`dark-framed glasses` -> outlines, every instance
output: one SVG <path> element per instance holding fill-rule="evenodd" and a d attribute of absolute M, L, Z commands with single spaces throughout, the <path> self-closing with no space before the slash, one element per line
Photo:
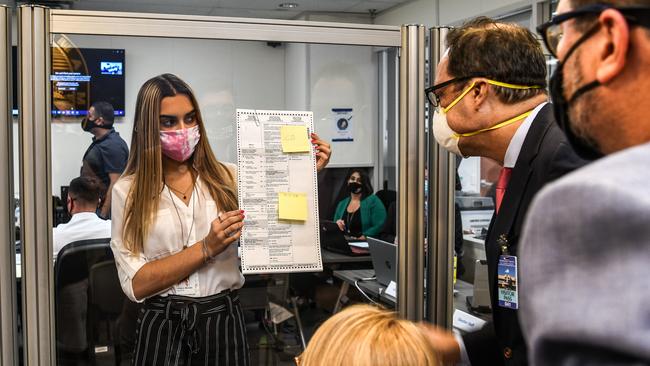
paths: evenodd
<path fill-rule="evenodd" d="M 458 82 L 465 81 L 471 79 L 475 77 L 484 77 L 481 75 L 473 75 L 469 76 L 465 76 L 461 77 L 453 78 L 444 82 L 434 85 L 425 89 L 425 93 L 430 104 L 436 109 L 440 105 L 440 96 L 436 92 L 450 85 Z"/>
<path fill-rule="evenodd" d="M 591 4 L 580 8 L 553 16 L 551 20 L 537 27 L 537 31 L 541 35 L 548 50 L 556 58 L 558 58 L 557 49 L 560 42 L 563 36 L 563 31 L 561 25 L 565 21 L 576 18 L 589 15 L 596 16 L 608 9 L 614 9 L 622 13 L 630 25 L 638 25 L 650 27 L 650 7 L 641 7 L 637 6 L 623 7 L 618 7 L 608 4 Z"/>

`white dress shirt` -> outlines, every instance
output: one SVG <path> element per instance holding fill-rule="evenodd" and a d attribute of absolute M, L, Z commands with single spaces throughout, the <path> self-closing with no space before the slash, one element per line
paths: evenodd
<path fill-rule="evenodd" d="M 60 224 L 53 229 L 54 256 L 55 260 L 59 251 L 66 245 L 75 241 L 93 239 L 111 238 L 111 221 L 101 219 L 93 212 L 81 212 L 73 215 L 68 223 Z"/>
<path fill-rule="evenodd" d="M 510 168 L 514 168 L 521 151 L 523 144 L 532 123 L 537 116 L 539 112 L 548 102 L 543 102 L 533 109 L 530 115 L 529 114 L 519 127 L 513 136 L 508 146 L 504 159 L 504 167 Z"/>
<path fill-rule="evenodd" d="M 119 278 L 124 292 L 131 300 L 141 302 L 145 299 L 136 299 L 133 292 L 132 281 L 135 275 L 146 263 L 170 256 L 181 251 L 186 243 L 190 246 L 203 239 L 209 233 L 212 223 L 221 212 L 199 176 L 188 206 L 165 185 L 159 197 L 159 208 L 149 228 L 149 232 L 144 242 L 143 253 L 133 253 L 125 247 L 123 240 L 123 221 L 126 198 L 132 183 L 132 177 L 123 177 L 116 182 L 112 191 L 112 209 L 113 233 L 111 245 L 116 260 Z M 245 280 L 239 269 L 237 253 L 237 244 L 233 243 L 224 251 L 198 270 L 199 297 L 210 296 L 228 289 L 232 290 L 241 288 Z M 177 293 L 176 287 L 171 287 L 157 294 L 164 296 Z"/>

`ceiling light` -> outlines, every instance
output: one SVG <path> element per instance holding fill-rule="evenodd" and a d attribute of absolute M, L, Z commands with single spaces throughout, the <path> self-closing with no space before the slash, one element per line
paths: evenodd
<path fill-rule="evenodd" d="M 300 5 L 299 4 L 291 2 L 285 2 L 287 3 L 282 3 L 278 5 L 279 8 L 284 9 L 291 9 L 296 8 Z"/>

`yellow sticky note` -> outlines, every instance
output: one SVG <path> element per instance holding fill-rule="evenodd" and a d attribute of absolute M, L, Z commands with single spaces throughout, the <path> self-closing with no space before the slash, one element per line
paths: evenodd
<path fill-rule="evenodd" d="M 307 194 L 305 193 L 279 192 L 278 201 L 279 215 L 279 219 L 284 220 L 290 220 L 305 221 L 307 220 L 308 210 Z"/>
<path fill-rule="evenodd" d="M 283 151 L 284 153 L 305 152 L 310 152 L 310 147 L 307 129 L 305 126 L 292 126 L 286 125 L 281 127 L 280 134 Z"/>

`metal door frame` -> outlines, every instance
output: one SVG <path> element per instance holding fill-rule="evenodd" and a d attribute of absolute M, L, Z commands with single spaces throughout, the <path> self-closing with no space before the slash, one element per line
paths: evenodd
<path fill-rule="evenodd" d="M 455 220 L 454 210 L 455 194 L 455 156 L 436 143 L 433 133 L 433 128 L 428 128 L 429 150 L 429 177 L 429 193 L 428 202 L 429 212 L 428 223 L 427 274 L 428 291 L 427 312 L 428 321 L 451 329 L 453 312 L 453 271 Z M 445 40 L 449 27 L 434 27 L 429 30 L 429 67 L 430 85 L 435 78 L 436 67 L 445 49 Z M 428 122 L 430 127 L 433 116 L 433 111 L 429 111 Z"/>
<path fill-rule="evenodd" d="M 2 119 L 0 126 L 0 160 L 0 219 L 0 290 L 0 366 L 14 366 L 18 364 L 17 305 L 16 287 L 15 238 L 15 222 L 14 217 L 15 203 L 14 198 L 13 145 L 12 94 L 12 58 L 11 31 L 12 9 L 5 5 L 0 5 L 0 115 Z"/>

